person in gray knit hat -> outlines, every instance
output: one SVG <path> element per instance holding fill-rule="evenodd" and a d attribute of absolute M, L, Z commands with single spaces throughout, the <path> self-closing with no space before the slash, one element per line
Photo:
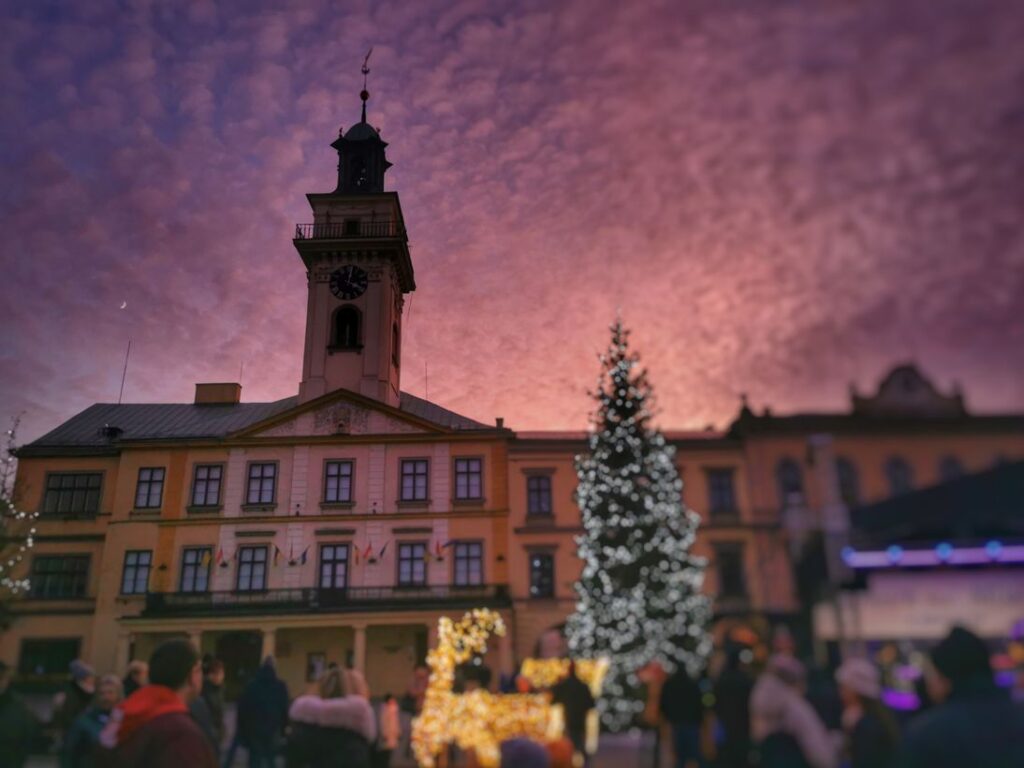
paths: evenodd
<path fill-rule="evenodd" d="M 865 658 L 849 658 L 839 667 L 835 675 L 843 708 L 842 721 L 851 768 L 888 768 L 895 765 L 900 739 L 900 731 L 894 717 L 881 701 L 881 677 L 877 668 Z"/>

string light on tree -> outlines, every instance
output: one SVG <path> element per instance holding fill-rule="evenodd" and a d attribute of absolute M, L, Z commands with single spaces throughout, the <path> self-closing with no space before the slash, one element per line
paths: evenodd
<path fill-rule="evenodd" d="M 586 455 L 577 457 L 577 499 L 585 532 L 576 539 L 584 570 L 576 585 L 577 605 L 566 626 L 571 655 L 584 658 L 608 657 L 610 664 L 599 706 L 604 724 L 615 731 L 629 726 L 644 709 L 642 684 L 636 672 L 655 661 L 671 672 L 683 664 L 692 674 L 702 669 L 712 644 L 706 629 L 710 618 L 709 600 L 701 594 L 705 562 L 690 553 L 700 519 L 683 505 L 680 479 L 674 463 L 674 449 L 651 424 L 652 390 L 635 354 L 628 348 L 628 333 L 618 318 L 611 328 L 612 339 L 608 352 L 601 357 L 602 369 L 595 395 L 596 405 Z"/>
<path fill-rule="evenodd" d="M 5 600 L 10 597 L 25 593 L 31 588 L 29 578 L 15 575 L 27 551 L 33 547 L 36 530 L 35 521 L 38 517 L 38 512 L 27 512 L 17 508 L 14 498 L 14 482 L 16 470 L 15 454 L 17 429 L 20 419 L 16 417 L 5 435 L 5 442 L 0 459 L 0 543 L 0 599 Z"/>

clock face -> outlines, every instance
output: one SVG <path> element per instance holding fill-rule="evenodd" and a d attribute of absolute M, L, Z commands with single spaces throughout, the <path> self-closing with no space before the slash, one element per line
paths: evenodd
<path fill-rule="evenodd" d="M 336 297 L 346 300 L 351 300 L 357 298 L 366 290 L 368 283 L 368 276 L 365 271 L 354 265 L 346 265 L 334 271 L 330 278 L 330 289 Z"/>

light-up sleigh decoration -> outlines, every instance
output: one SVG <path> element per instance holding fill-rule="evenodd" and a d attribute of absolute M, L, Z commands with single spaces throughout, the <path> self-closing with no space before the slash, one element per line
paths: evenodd
<path fill-rule="evenodd" d="M 542 743 L 562 737 L 563 723 L 561 707 L 551 705 L 547 694 L 493 694 L 482 689 L 459 695 L 453 692 L 456 667 L 485 652 L 487 639 L 492 635 L 504 636 L 506 627 L 499 614 L 487 609 L 478 609 L 465 614 L 457 623 L 446 617 L 439 621 L 437 647 L 428 652 L 427 664 L 431 672 L 421 715 L 413 721 L 412 744 L 416 759 L 422 768 L 435 768 L 447 745 L 453 743 L 464 750 L 474 750 L 479 765 L 489 768 L 500 765 L 500 744 L 507 739 L 525 737 Z M 545 688 L 559 678 L 553 677 L 560 662 L 568 670 L 568 660 L 555 659 L 542 662 L 544 674 L 530 684 Z M 583 668 L 599 674 L 596 683 L 599 692 L 603 668 L 600 663 L 581 662 L 580 676 L 594 689 L 594 682 L 584 677 Z M 529 677 L 524 664 L 524 676 Z"/>

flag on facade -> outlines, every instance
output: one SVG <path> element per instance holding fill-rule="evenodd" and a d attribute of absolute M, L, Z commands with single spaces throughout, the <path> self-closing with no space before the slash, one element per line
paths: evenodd
<path fill-rule="evenodd" d="M 355 564 L 358 565 L 360 564 L 360 549 L 357 545 L 354 548 L 354 554 Z"/>
<path fill-rule="evenodd" d="M 307 554 L 310 547 L 308 545 L 304 551 L 303 549 L 303 551 L 300 558 L 300 563 L 302 564 L 306 564 L 307 560 Z"/>
<path fill-rule="evenodd" d="M 443 556 L 443 548 L 441 542 L 438 540 L 435 544 L 435 556 L 440 560 Z"/>
<path fill-rule="evenodd" d="M 224 561 L 223 555 L 223 551 L 222 547 L 218 547 L 215 560 L 216 564 L 219 565 L 223 563 Z"/>
<path fill-rule="evenodd" d="M 363 553 L 363 558 L 368 560 L 372 555 L 373 551 L 372 546 L 372 542 L 369 542 L 366 548 Z"/>
<path fill-rule="evenodd" d="M 211 560 L 211 551 L 207 548 L 203 553 L 200 563 L 202 568 L 208 568 Z"/>
<path fill-rule="evenodd" d="M 277 545 L 274 545 L 273 565 L 276 567 L 278 563 L 281 553 Z"/>
<path fill-rule="evenodd" d="M 383 558 L 386 550 L 388 546 L 389 542 L 385 542 L 385 543 L 382 547 L 379 553 L 379 558 Z"/>

